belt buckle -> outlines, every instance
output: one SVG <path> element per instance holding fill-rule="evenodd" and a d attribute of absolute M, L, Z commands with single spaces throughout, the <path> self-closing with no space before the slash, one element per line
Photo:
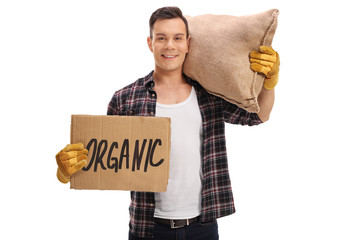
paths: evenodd
<path fill-rule="evenodd" d="M 172 220 L 171 218 L 170 223 L 170 225 L 171 229 L 175 229 L 185 227 L 183 226 L 188 226 L 189 224 L 189 219 L 186 219 L 186 223 L 187 224 L 183 225 L 176 226 L 175 221 L 178 221 L 176 220 Z"/>

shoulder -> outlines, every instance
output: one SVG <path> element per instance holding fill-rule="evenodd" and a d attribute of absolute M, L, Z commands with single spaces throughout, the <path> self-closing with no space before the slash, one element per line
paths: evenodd
<path fill-rule="evenodd" d="M 188 83 L 193 86 L 196 92 L 197 97 L 200 108 L 204 109 L 205 110 L 211 110 L 222 111 L 223 103 L 223 102 L 222 98 L 211 93 L 204 88 L 200 83 L 195 80 L 194 80 L 189 77 L 185 76 Z"/>
<path fill-rule="evenodd" d="M 261 123 L 261 121 L 256 113 L 251 113 L 236 105 L 225 100 L 221 97 L 217 96 L 203 88 L 198 82 L 191 79 L 187 77 L 188 82 L 194 87 L 197 93 L 200 108 L 204 111 L 205 115 L 211 118 L 222 119 L 226 122 L 234 124 L 249 125 L 249 126 L 256 125 Z"/>
<path fill-rule="evenodd" d="M 198 82 L 185 75 L 184 75 L 188 83 L 192 86 L 193 86 L 196 91 L 196 94 L 204 98 L 210 98 L 215 99 L 216 97 L 216 96 L 211 94 Z"/>
<path fill-rule="evenodd" d="M 137 92 L 141 92 L 145 90 L 148 86 L 147 87 L 148 83 L 152 80 L 152 71 L 151 73 L 145 76 L 146 77 L 138 78 L 137 80 L 130 84 L 120 89 L 115 92 L 113 97 L 120 98 L 126 98 L 132 95 L 132 94 L 136 94 Z"/>
<path fill-rule="evenodd" d="M 132 83 L 116 91 L 114 95 L 119 96 L 127 95 L 133 91 L 139 89 L 144 88 L 144 79 L 146 78 L 140 78 L 138 79 Z"/>
<path fill-rule="evenodd" d="M 130 103 L 134 103 L 138 99 L 143 99 L 146 95 L 146 90 L 148 83 L 150 83 L 152 79 L 152 71 L 151 73 L 144 77 L 138 79 L 132 83 L 116 91 L 113 95 L 108 106 L 108 114 L 113 115 L 123 115 L 127 108 Z"/>

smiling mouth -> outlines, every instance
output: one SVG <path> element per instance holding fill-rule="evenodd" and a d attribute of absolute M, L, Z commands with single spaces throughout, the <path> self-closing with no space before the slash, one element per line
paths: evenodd
<path fill-rule="evenodd" d="M 162 54 L 161 56 L 164 58 L 168 59 L 172 59 L 177 57 L 177 55 L 168 55 Z"/>

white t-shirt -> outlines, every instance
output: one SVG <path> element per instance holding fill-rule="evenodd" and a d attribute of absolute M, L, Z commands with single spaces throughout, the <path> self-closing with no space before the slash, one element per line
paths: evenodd
<path fill-rule="evenodd" d="M 156 103 L 156 116 L 163 117 L 171 117 L 171 140 L 170 163 L 168 187 L 166 192 L 155 193 L 155 211 L 154 216 L 158 218 L 175 219 L 184 219 L 196 217 L 201 213 L 202 166 L 201 154 L 202 138 L 202 119 L 195 90 L 192 86 L 191 94 L 185 101 L 178 104 L 168 105 Z"/>

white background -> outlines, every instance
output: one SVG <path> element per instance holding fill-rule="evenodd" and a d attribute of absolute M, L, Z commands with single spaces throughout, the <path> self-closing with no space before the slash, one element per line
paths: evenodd
<path fill-rule="evenodd" d="M 237 213 L 219 220 L 220 239 L 265 240 L 325 239 L 360 240 L 360 207 L 359 100 L 357 95 L 359 86 L 359 12 L 354 1 L 243 1 L 233 0 L 211 1 L 93 1 L 68 0 L 56 1 L 46 0 L 22 1 L 10 0 L 0 2 L 1 156 L 0 197 L 1 239 L 127 239 L 129 191 L 83 191 L 71 190 L 56 179 L 55 154 L 69 142 L 70 114 L 106 114 L 107 105 L 115 91 L 153 70 L 153 58 L 145 43 L 148 32 L 148 20 L 152 12 L 162 6 L 175 5 L 180 7 L 186 15 L 196 15 L 208 13 L 236 15 L 254 14 L 273 8 L 280 9 L 278 28 L 273 43 L 281 58 L 280 80 L 276 90 L 276 101 L 270 121 L 258 127 L 226 126 L 230 170 Z"/>

